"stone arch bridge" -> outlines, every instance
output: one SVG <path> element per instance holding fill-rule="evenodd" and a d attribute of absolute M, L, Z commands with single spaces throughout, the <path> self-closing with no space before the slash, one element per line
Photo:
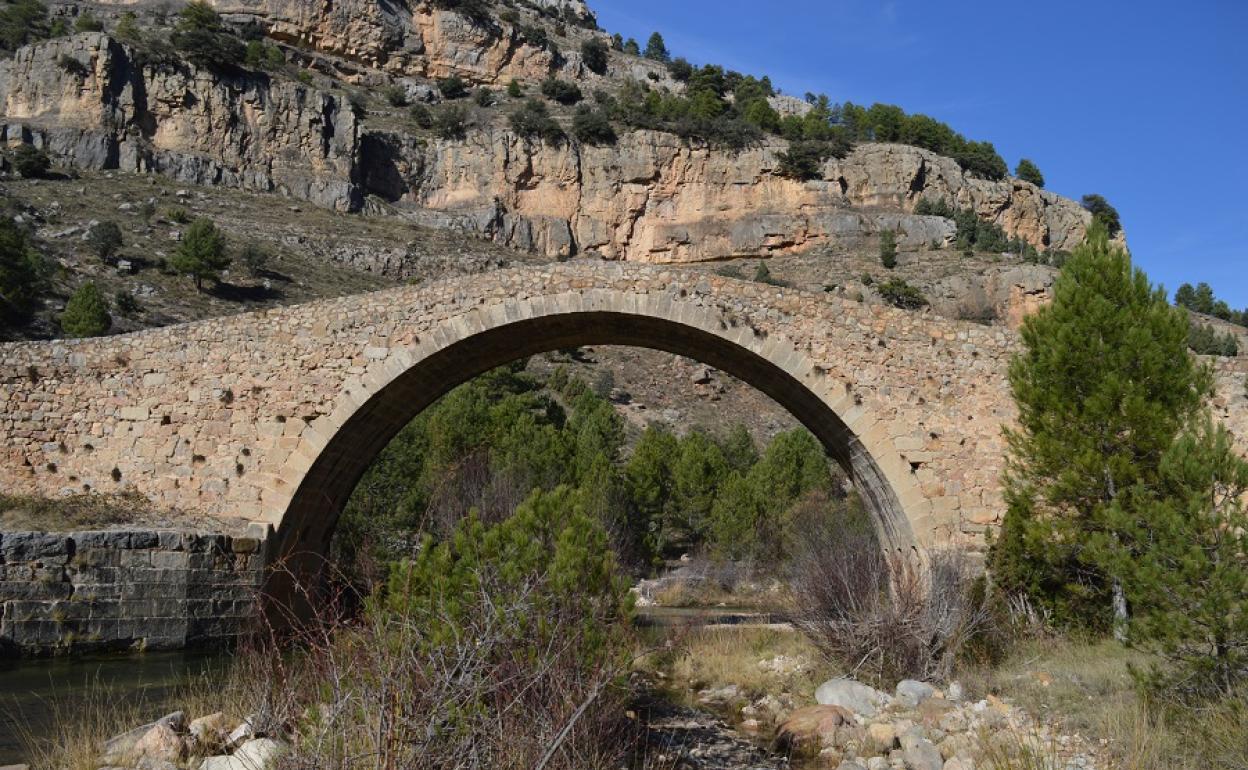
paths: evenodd
<path fill-rule="evenodd" d="M 769 394 L 810 429 L 851 476 L 866 500 L 885 542 L 899 548 L 980 544 L 1001 509 L 998 479 L 1003 461 L 1002 422 L 1013 418 L 1004 367 L 1015 339 L 1009 331 L 707 274 L 646 266 L 584 261 L 539 268 L 522 268 L 105 338 L 0 345 L 0 490 L 44 496 L 135 491 L 160 508 L 262 526 L 281 552 L 324 551 L 338 512 L 369 463 L 400 427 L 450 388 L 496 365 L 539 352 L 587 344 L 637 345 L 682 354 L 722 369 Z"/>

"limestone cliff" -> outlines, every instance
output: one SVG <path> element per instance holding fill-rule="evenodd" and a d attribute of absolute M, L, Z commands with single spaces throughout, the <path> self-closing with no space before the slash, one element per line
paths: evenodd
<path fill-rule="evenodd" d="M 7 140 L 42 144 L 62 161 L 84 167 L 162 173 L 184 181 L 277 192 L 341 210 L 357 210 L 369 195 L 383 198 L 416 222 L 465 229 L 521 249 L 559 256 L 593 251 L 607 258 L 666 263 L 791 253 L 820 245 L 852 245 L 886 227 L 898 231 L 903 248 L 953 241 L 951 221 L 910 213 L 925 194 L 958 203 L 1041 248 L 1071 249 L 1081 239 L 1089 216 L 1078 204 L 1019 180 L 987 181 L 968 177 L 953 160 L 905 145 L 862 144 L 844 159 L 827 161 L 818 180 L 797 182 L 776 173 L 784 142 L 773 137 L 740 152 L 715 149 L 656 131 L 623 132 L 615 145 L 594 147 L 570 141 L 553 144 L 522 139 L 496 121 L 482 124 L 461 140 L 426 139 L 367 129 L 340 97 L 281 76 L 240 71 L 224 75 L 188 64 L 150 64 L 104 34 L 87 33 L 21 49 L 12 61 L 0 62 L 0 120 Z M 416 5 L 414 27 L 387 27 L 380 16 L 357 19 L 333 17 L 335 5 L 317 6 L 298 0 L 261 0 L 274 30 L 284 23 L 312 34 L 319 24 L 341 23 L 332 45 L 351 45 L 351 56 L 386 64 L 403 47 L 376 30 L 430 28 L 410 50 L 420 51 L 425 73 L 445 73 L 465 64 L 466 51 L 475 51 L 473 64 L 498 74 L 529 66 L 513 56 L 505 68 L 496 67 L 487 40 L 465 47 L 445 42 L 473 27 L 457 15 Z M 376 15 L 397 13 L 390 5 L 372 3 Z M 550 65 L 537 57 L 531 63 L 538 71 Z M 64 67 L 67 56 L 83 66 Z"/>
<path fill-rule="evenodd" d="M 596 147 L 526 141 L 505 130 L 475 132 L 465 141 L 432 143 L 424 147 L 389 142 L 387 152 L 372 154 L 366 145 L 364 181 L 369 191 L 409 205 L 434 222 L 453 221 L 520 248 L 562 255 L 591 250 L 610 258 L 650 262 L 688 262 L 742 255 L 772 255 L 804 250 L 817 245 L 853 243 L 884 228 L 897 230 L 903 248 L 953 241 L 953 225 L 948 219 L 910 214 L 922 195 L 939 197 L 976 210 L 978 214 L 1041 248 L 1070 249 L 1081 240 L 1090 216 L 1076 203 L 1013 178 L 996 183 L 967 177 L 952 160 L 909 146 L 862 144 L 845 159 L 828 161 L 819 180 L 800 183 L 777 174 L 778 155 L 786 145 L 776 139 L 736 153 L 694 146 L 673 135 L 649 131 L 628 132 L 612 147 Z M 377 178 L 403 182 L 373 186 Z"/>
<path fill-rule="evenodd" d="M 359 142 L 355 115 L 334 96 L 290 81 L 254 75 L 225 76 L 188 65 L 141 64 L 131 51 L 102 33 L 86 33 L 20 49 L 12 60 L 0 62 L 0 114 L 7 142 L 26 141 L 42 146 L 61 159 L 86 168 L 162 173 L 193 184 L 216 184 L 279 192 L 341 210 L 359 205 L 355 177 Z M 72 58 L 80 67 L 63 66 Z"/>

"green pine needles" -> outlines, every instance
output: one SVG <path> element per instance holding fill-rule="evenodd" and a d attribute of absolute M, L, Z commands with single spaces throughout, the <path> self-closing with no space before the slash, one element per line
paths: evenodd
<path fill-rule="evenodd" d="M 1019 413 L 1017 427 L 1006 431 L 1009 455 L 1005 478 L 1007 514 L 990 559 L 995 582 L 1005 593 L 1025 596 L 1060 626 L 1106 632 L 1113 628 L 1131 642 L 1159 653 L 1167 663 L 1143 679 L 1191 694 L 1228 693 L 1248 672 L 1248 569 L 1247 521 L 1239 500 L 1248 487 L 1248 466 L 1233 451 L 1225 430 L 1213 425 L 1204 404 L 1212 389 L 1211 371 L 1187 353 L 1188 320 L 1109 237 L 1106 227 L 1097 224 L 1071 257 L 1055 285 L 1053 304 L 1023 322 L 1023 351 L 1010 363 L 1009 380 Z"/>

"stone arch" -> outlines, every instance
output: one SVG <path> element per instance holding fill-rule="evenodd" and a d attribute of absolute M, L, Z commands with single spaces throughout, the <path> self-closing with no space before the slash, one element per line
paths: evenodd
<path fill-rule="evenodd" d="M 889 439 L 871 430 L 860 437 L 850 426 L 875 423 L 842 382 L 826 375 L 808 356 L 783 337 L 728 322 L 714 310 L 670 293 L 631 292 L 625 289 L 589 289 L 474 306 L 446 320 L 410 347 L 390 350 L 342 388 L 330 413 L 308 425 L 264 502 L 277 532 L 277 556 L 293 559 L 298 554 L 323 554 L 340 510 L 373 459 L 405 424 L 452 388 L 492 368 L 529 355 L 576 346 L 613 344 L 652 348 L 687 356 L 725 371 L 772 397 L 813 433 L 850 476 L 872 514 L 882 544 L 891 549 L 916 549 L 933 542 L 929 504 Z"/>

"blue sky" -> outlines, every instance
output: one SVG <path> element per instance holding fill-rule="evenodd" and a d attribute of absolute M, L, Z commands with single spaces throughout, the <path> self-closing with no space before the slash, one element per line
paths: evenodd
<path fill-rule="evenodd" d="M 789 0 L 589 0 L 603 28 L 645 41 L 653 30 L 662 32 L 671 50 L 697 63 L 717 63 L 748 74 L 767 75 L 787 93 L 823 92 L 836 101 L 891 103 L 941 119 L 969 138 L 991 140 L 1012 168 L 1021 156 L 1033 159 L 1045 175 L 1048 189 L 1078 199 L 1083 193 L 1100 192 L 1120 211 L 1135 262 L 1172 292 L 1182 282 L 1208 281 L 1234 308 L 1248 307 L 1248 0 L 1081 0 Z"/>

